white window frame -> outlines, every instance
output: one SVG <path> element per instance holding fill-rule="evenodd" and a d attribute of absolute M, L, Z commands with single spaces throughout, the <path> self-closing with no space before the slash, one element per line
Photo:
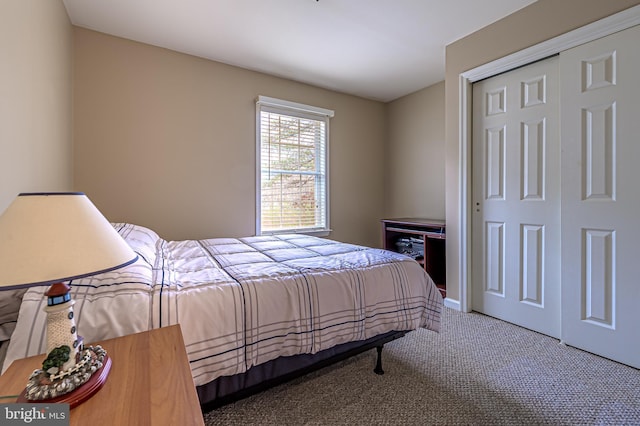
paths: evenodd
<path fill-rule="evenodd" d="M 334 116 L 334 111 L 326 109 L 293 102 L 264 96 L 259 96 L 256 103 L 256 235 L 266 235 L 280 233 L 301 233 L 320 236 L 327 236 L 331 232 L 329 221 L 330 217 L 329 188 L 329 162 L 330 118 Z M 267 111 L 279 114 L 311 119 L 325 122 L 325 183 L 324 187 L 325 209 L 325 228 L 313 228 L 289 229 L 278 231 L 263 231 L 261 224 L 261 206 L 262 202 L 261 185 L 262 172 L 261 163 L 261 111 Z"/>

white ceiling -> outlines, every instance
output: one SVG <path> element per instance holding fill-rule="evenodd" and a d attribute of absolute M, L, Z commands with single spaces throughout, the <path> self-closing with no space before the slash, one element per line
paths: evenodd
<path fill-rule="evenodd" d="M 78 26 L 153 45 L 362 97 L 386 102 L 444 80 L 445 46 L 536 1 L 534 0 L 63 0 L 72 23 Z"/>

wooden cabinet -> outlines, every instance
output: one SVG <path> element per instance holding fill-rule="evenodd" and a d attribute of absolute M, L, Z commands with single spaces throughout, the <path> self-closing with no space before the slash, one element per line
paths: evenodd
<path fill-rule="evenodd" d="M 435 282 L 443 296 L 446 297 L 446 260 L 445 256 L 446 226 L 445 221 L 441 220 L 417 218 L 382 219 L 383 237 L 383 248 L 390 251 L 404 252 L 418 261 Z"/>

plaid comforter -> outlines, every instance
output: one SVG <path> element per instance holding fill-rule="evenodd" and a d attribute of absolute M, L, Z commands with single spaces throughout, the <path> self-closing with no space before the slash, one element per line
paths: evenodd
<path fill-rule="evenodd" d="M 251 367 L 282 356 L 318 352 L 342 343 L 366 339 L 393 330 L 411 330 L 421 327 L 439 331 L 442 297 L 430 278 L 414 260 L 396 253 L 302 235 L 288 235 L 177 241 L 165 241 L 147 228 L 129 224 L 113 224 L 118 231 L 139 255 L 138 262 L 123 269 L 71 282 L 77 326 L 86 343 L 180 323 L 195 384 L 202 385 L 220 376 L 242 373 Z M 31 288 L 23 298 L 17 324 L 8 349 L 4 370 L 15 359 L 44 352 L 46 348 L 44 288 Z"/>

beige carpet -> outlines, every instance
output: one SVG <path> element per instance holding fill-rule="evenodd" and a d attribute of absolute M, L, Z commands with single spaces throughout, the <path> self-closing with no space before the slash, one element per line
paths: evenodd
<path fill-rule="evenodd" d="M 469 425 L 640 425 L 640 371 L 561 344 L 556 340 L 480 314 L 466 314 L 445 308 L 442 331 L 438 334 L 424 330 L 413 331 L 401 339 L 386 345 L 383 354 L 384 376 L 374 375 L 375 349 L 368 352 L 262 393 L 206 413 L 206 425 L 430 425 L 434 424 Z"/>

